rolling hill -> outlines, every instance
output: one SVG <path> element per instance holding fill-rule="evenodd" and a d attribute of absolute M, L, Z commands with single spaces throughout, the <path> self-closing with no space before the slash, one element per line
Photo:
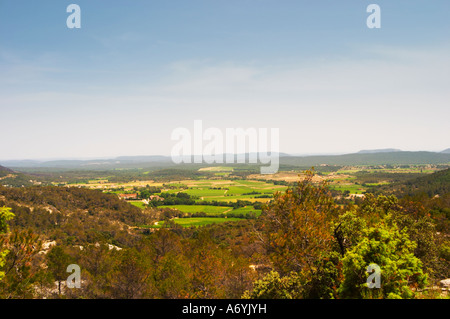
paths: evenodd
<path fill-rule="evenodd" d="M 400 182 L 394 183 L 380 187 L 379 191 L 387 193 L 393 193 L 399 197 L 407 195 L 412 196 L 417 195 L 423 193 L 430 197 L 437 196 L 447 196 L 450 192 L 450 169 L 446 169 L 444 170 L 438 171 L 429 175 L 415 178 L 404 182 Z"/>
<path fill-rule="evenodd" d="M 401 150 L 400 149 L 396 149 L 388 148 L 386 149 L 382 149 L 366 150 L 362 150 L 357 153 L 361 154 L 365 154 L 382 153 L 397 152 L 401 152 Z"/>
<path fill-rule="evenodd" d="M 10 174 L 14 173 L 15 172 L 11 170 L 11 169 L 4 167 L 0 165 L 0 177 L 4 177 Z"/>
<path fill-rule="evenodd" d="M 35 185 L 34 184 L 33 180 L 36 180 L 36 178 L 37 177 L 26 174 L 12 170 L 3 166 L 0 166 L 0 185 L 4 185 L 16 187 L 27 186 Z"/>
<path fill-rule="evenodd" d="M 293 156 L 283 153 L 279 153 L 280 165 L 299 167 L 307 167 L 323 165 L 336 165 L 340 166 L 363 165 L 410 165 L 433 164 L 450 164 L 450 153 L 421 151 L 414 152 L 391 149 L 382 149 L 380 150 L 363 150 L 357 153 L 338 155 Z M 156 168 L 161 169 L 170 167 L 195 165 L 200 166 L 205 164 L 175 164 L 170 156 L 129 156 L 110 159 L 86 160 L 68 160 L 46 161 L 6 161 L 0 162 L 0 164 L 8 166 L 20 171 L 26 171 L 31 168 L 91 170 L 106 170 L 122 168 Z M 248 166 L 248 154 L 246 154 L 245 161 Z M 235 155 L 233 163 L 237 163 L 237 159 Z"/>
<path fill-rule="evenodd" d="M 423 151 L 417 152 L 398 151 L 394 152 L 368 153 L 359 153 L 339 155 L 321 156 L 295 157 L 284 157 L 280 158 L 280 164 L 305 167 L 310 166 L 315 166 L 323 164 L 328 165 L 341 165 L 345 166 L 349 165 L 409 165 L 432 164 L 446 164 L 450 163 L 450 154 Z"/>

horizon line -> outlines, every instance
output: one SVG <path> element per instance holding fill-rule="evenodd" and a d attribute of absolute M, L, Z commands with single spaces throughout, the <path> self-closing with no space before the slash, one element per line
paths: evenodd
<path fill-rule="evenodd" d="M 117 159 L 121 157 L 163 157 L 171 158 L 171 155 L 155 154 L 150 154 L 144 155 L 122 155 L 100 156 L 74 157 L 60 157 L 38 158 L 26 158 L 0 159 L 0 161 L 6 162 L 21 161 L 37 161 L 41 162 L 58 161 L 78 161 L 101 160 L 112 160 Z M 298 156 L 302 157 L 315 156 L 331 156 L 353 154 L 357 154 L 364 151 L 376 153 L 390 153 L 385 151 L 392 148 L 386 148 L 382 149 L 362 149 L 358 151 L 354 152 L 323 152 L 299 153 L 277 152 L 273 152 L 289 156 Z M 437 151 L 435 150 L 409 150 L 393 149 L 389 152 L 422 152 L 441 153 L 447 149 Z M 211 156 L 211 154 L 187 154 L 182 156 L 177 156 L 177 157 L 202 155 L 203 156 Z M 250 154 L 249 151 L 245 153 L 232 153 L 235 155 Z M 271 153 L 270 151 L 268 152 L 251 152 L 254 153 Z M 223 153 L 219 155 L 225 155 L 230 153 Z M 379 152 L 373 152 L 375 151 L 381 151 Z"/>

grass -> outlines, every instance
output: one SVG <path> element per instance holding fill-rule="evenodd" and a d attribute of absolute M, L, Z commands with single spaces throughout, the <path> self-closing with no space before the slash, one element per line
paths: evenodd
<path fill-rule="evenodd" d="M 231 207 L 223 206 L 201 205 L 167 205 L 163 206 L 160 206 L 160 208 L 170 208 L 179 210 L 186 213 L 197 213 L 202 212 L 208 214 L 214 215 L 226 213 L 239 214 L 247 214 L 254 211 L 258 217 L 261 213 L 261 210 L 254 209 L 252 206 L 247 206 L 235 209 Z"/>
<path fill-rule="evenodd" d="M 260 191 L 246 186 L 231 186 L 228 191 L 227 194 L 228 195 L 241 195 L 245 193 L 249 193 L 255 191 Z"/>
<path fill-rule="evenodd" d="M 195 217 L 191 218 L 181 218 L 173 219 L 174 222 L 184 227 L 189 227 L 193 226 L 196 227 L 208 225 L 216 223 L 232 222 L 241 220 L 243 219 L 237 218 L 224 218 L 204 217 Z M 161 228 L 164 223 L 163 221 L 159 221 L 157 225 L 153 225 L 147 226 L 145 227 L 154 228 Z"/>
<path fill-rule="evenodd" d="M 139 208 L 144 209 L 146 208 L 146 205 L 141 201 L 127 201 L 131 204 Z"/>
<path fill-rule="evenodd" d="M 192 181 L 187 190 L 173 189 L 167 191 L 170 193 L 184 192 L 192 196 L 199 197 L 198 201 L 214 201 L 235 202 L 238 200 L 244 200 L 265 202 L 269 199 L 259 198 L 254 198 L 259 195 L 263 195 L 272 194 L 277 191 L 284 191 L 287 187 L 259 181 L 245 180 L 222 180 L 218 181 L 199 180 L 197 181 Z M 242 195 L 242 194 L 257 192 L 261 194 Z M 220 187 L 223 189 L 209 189 L 212 187 Z"/>
<path fill-rule="evenodd" d="M 160 206 L 160 208 L 170 208 L 180 210 L 181 212 L 190 213 L 194 213 L 203 212 L 207 214 L 220 214 L 232 209 L 232 208 L 224 206 L 220 206 L 200 205 L 167 205 L 163 206 Z"/>
<path fill-rule="evenodd" d="M 213 174 L 216 176 L 224 176 L 222 177 L 230 175 L 230 173 L 224 172 L 220 172 Z"/>
<path fill-rule="evenodd" d="M 259 195 L 237 195 L 233 196 L 229 196 L 211 197 L 204 197 L 203 201 L 208 201 L 235 202 L 238 200 L 242 200 L 254 202 L 256 201 L 264 203 L 272 199 L 270 198 L 254 198 L 254 197 Z M 203 200 L 199 200 L 196 202 L 200 202 Z"/>
<path fill-rule="evenodd" d="M 380 182 L 376 183 L 365 183 L 365 185 L 370 186 L 374 186 L 387 185 L 391 183 L 388 182 Z"/>
<path fill-rule="evenodd" d="M 222 196 L 225 194 L 225 190 L 221 189 L 219 190 L 215 189 L 201 188 L 193 188 L 183 191 L 183 192 L 188 194 L 191 196 L 203 197 L 214 196 Z"/>
<path fill-rule="evenodd" d="M 243 215 L 253 212 L 258 216 L 260 215 L 262 211 L 260 210 L 255 209 L 251 206 L 247 206 L 243 207 L 235 209 L 229 213 L 238 214 L 245 214 Z"/>
<path fill-rule="evenodd" d="M 217 166 L 215 167 L 211 167 L 201 168 L 197 171 L 201 171 L 218 172 L 231 172 L 233 171 L 233 167 Z"/>
<path fill-rule="evenodd" d="M 348 190 L 351 194 L 359 194 L 364 192 L 367 189 L 359 185 L 353 184 L 334 184 L 330 185 L 329 184 L 330 189 L 338 190 L 340 191 L 344 191 Z"/>

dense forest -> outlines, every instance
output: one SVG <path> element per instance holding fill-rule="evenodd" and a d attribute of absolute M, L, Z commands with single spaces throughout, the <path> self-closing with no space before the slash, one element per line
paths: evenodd
<path fill-rule="evenodd" d="M 447 196 L 450 192 L 450 169 L 446 169 L 437 172 L 431 175 L 420 176 L 420 177 L 402 182 L 398 182 L 384 186 L 379 189 L 379 192 L 391 192 L 400 197 L 407 196 L 413 196 L 422 194 L 426 194 L 428 197 L 441 196 Z"/>
<path fill-rule="evenodd" d="M 448 169 L 399 184 L 394 183 L 390 192 L 386 189 L 380 194 L 368 194 L 356 204 L 351 201 L 336 203 L 326 182 L 314 183 L 312 172 L 307 172 L 307 177 L 275 196 L 264 208 L 260 218 L 199 227 L 181 227 L 165 216 L 164 209 L 153 208 L 139 209 L 114 195 L 95 190 L 74 187 L 40 186 L 14 188 L 0 186 L 0 297 L 5 298 L 282 298 L 432 298 L 441 297 L 440 292 L 429 288 L 437 285 L 438 281 L 450 277 L 450 247 L 448 226 Z M 68 276 L 65 268 L 70 264 L 80 265 L 82 283 L 80 289 L 67 289 L 64 284 Z M 369 290 L 366 283 L 367 266 L 375 262 L 381 269 L 382 288 Z M 144 227 L 165 218 L 164 227 L 157 229 Z"/>
<path fill-rule="evenodd" d="M 441 231 L 450 234 L 450 169 L 445 169 L 432 174 L 411 179 L 401 182 L 396 182 L 391 184 L 379 186 L 373 194 L 392 194 L 399 198 L 419 203 L 425 207 L 436 223 L 437 231 Z"/>

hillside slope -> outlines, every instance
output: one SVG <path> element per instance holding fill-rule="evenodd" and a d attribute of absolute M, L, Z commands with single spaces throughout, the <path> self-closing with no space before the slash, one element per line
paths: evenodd
<path fill-rule="evenodd" d="M 395 149 L 389 148 L 387 149 L 382 149 L 366 150 L 362 150 L 357 153 L 362 154 L 366 154 L 383 153 L 395 152 L 399 152 L 402 150 L 398 149 Z"/>
<path fill-rule="evenodd" d="M 5 167 L 0 165 L 0 177 L 3 177 L 8 175 L 14 173 L 11 169 Z"/>
<path fill-rule="evenodd" d="M 438 195 L 439 196 L 448 196 L 450 193 L 450 169 L 445 169 L 426 176 L 419 177 L 405 182 L 400 182 L 382 186 L 379 190 L 385 192 L 393 193 L 399 196 L 406 196 L 404 195 L 412 196 L 421 194 L 425 194 L 431 197 Z"/>
<path fill-rule="evenodd" d="M 100 191 L 82 188 L 73 188 L 50 186 L 37 186 L 14 188 L 0 186 L 0 206 L 11 207 L 15 216 L 9 223 L 12 229 L 31 229 L 37 233 L 48 236 L 57 235 L 64 240 L 70 240 L 82 244 L 87 242 L 108 241 L 112 244 L 118 243 L 128 237 L 130 227 L 148 223 L 148 216 L 138 208 L 120 199 L 115 194 L 105 194 Z"/>
<path fill-rule="evenodd" d="M 280 164 L 298 166 L 314 166 L 323 164 L 332 165 L 409 165 L 432 164 L 446 164 L 450 162 L 450 154 L 430 152 L 410 152 L 403 151 L 399 152 L 369 153 L 360 153 L 339 155 L 321 156 L 295 157 L 280 157 Z"/>

